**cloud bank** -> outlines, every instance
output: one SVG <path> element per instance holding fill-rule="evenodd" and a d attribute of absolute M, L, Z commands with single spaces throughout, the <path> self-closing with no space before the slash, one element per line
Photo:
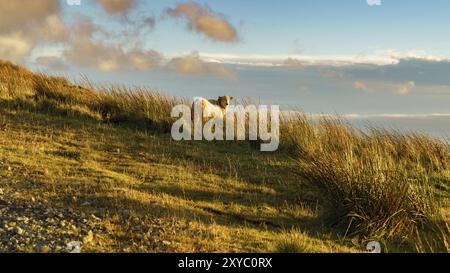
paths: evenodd
<path fill-rule="evenodd" d="M 35 1 L 19 0 L 12 1 L 6 0 L 0 0 L 0 57 L 17 62 L 22 62 L 28 56 L 38 43 L 59 42 L 64 41 L 67 37 L 68 33 L 67 28 L 62 21 L 60 16 L 61 10 L 60 1 L 48 0 Z"/>
<path fill-rule="evenodd" d="M 289 57 L 283 63 L 284 66 L 291 69 L 296 70 L 300 70 L 304 68 L 303 63 L 299 60 L 295 58 Z"/>
<path fill-rule="evenodd" d="M 216 63 L 208 63 L 201 60 L 197 54 L 193 53 L 193 54 L 181 57 L 174 58 L 168 63 L 168 67 L 173 70 L 179 73 L 187 75 L 212 75 L 223 78 L 233 80 L 237 79 L 237 75 L 231 70 L 220 64 Z"/>
<path fill-rule="evenodd" d="M 191 30 L 204 35 L 211 40 L 223 42 L 236 42 L 238 39 L 238 34 L 236 29 L 231 23 L 227 21 L 223 15 L 212 11 L 209 7 L 200 5 L 194 2 L 190 2 L 186 3 L 180 3 L 174 8 L 167 9 L 167 13 L 170 17 L 177 18 L 181 18 L 186 20 L 188 28 Z"/>
<path fill-rule="evenodd" d="M 369 88 L 366 83 L 365 83 L 361 81 L 355 81 L 353 86 L 354 86 L 355 89 L 367 91 L 369 90 Z"/>
<path fill-rule="evenodd" d="M 305 54 L 301 55 L 289 54 L 225 54 L 201 52 L 200 55 L 202 59 L 227 64 L 247 65 L 256 66 L 264 66 L 268 67 L 275 66 L 284 66 L 295 62 L 305 66 L 319 66 L 342 67 L 356 65 L 372 65 L 379 66 L 396 65 L 405 60 L 417 60 L 433 62 L 437 62 L 450 61 L 450 58 L 430 55 L 421 50 L 412 50 L 405 52 L 401 52 L 390 49 L 379 50 L 369 53 L 353 55 L 309 55 Z"/>
<path fill-rule="evenodd" d="M 354 89 L 365 91 L 385 91 L 400 95 L 406 95 L 408 94 L 416 88 L 416 83 L 413 81 L 407 81 L 402 83 L 384 82 L 377 81 L 368 83 L 367 82 L 359 81 L 355 81 L 353 85 Z"/>
<path fill-rule="evenodd" d="M 167 68 L 185 75 L 211 75 L 227 79 L 237 79 L 236 74 L 225 66 L 217 63 L 205 61 L 195 54 L 165 60 L 161 53 L 143 46 L 148 36 L 148 31 L 152 30 L 156 23 L 156 19 L 147 11 L 143 11 L 136 9 L 141 0 L 97 0 L 93 3 L 99 5 L 107 15 L 120 18 L 122 24 L 117 28 L 110 28 L 94 22 L 93 18 L 77 13 L 75 20 L 71 23 L 62 20 L 63 12 L 61 5 L 64 1 L 46 0 L 35 1 L 23 0 L 0 0 L 0 57 L 19 63 L 25 62 L 30 56 L 34 56 L 33 64 L 58 71 L 74 66 L 86 68 L 93 68 L 103 72 L 109 72 L 131 70 L 147 71 L 157 68 Z M 206 6 L 202 6 L 194 2 L 179 3 L 175 8 L 166 10 L 165 14 L 172 18 L 185 19 L 190 29 L 204 35 L 210 39 L 216 41 L 229 43 L 237 40 L 237 31 L 225 18 L 222 14 L 215 12 Z M 60 48 L 57 53 L 53 52 L 48 55 L 33 54 L 33 50 L 39 47 L 56 46 Z"/>
<path fill-rule="evenodd" d="M 112 15 L 125 15 L 133 8 L 137 5 L 137 0 L 97 0 L 97 1 L 106 12 Z"/>
<path fill-rule="evenodd" d="M 100 26 L 96 24 L 89 17 L 79 17 L 77 25 L 70 38 L 69 47 L 64 51 L 63 55 L 70 63 L 85 67 L 94 67 L 105 72 L 111 72 L 121 70 L 149 70 L 157 67 L 162 59 L 162 56 L 157 52 L 153 50 L 146 50 L 136 46 L 128 49 L 126 43 L 109 43 L 104 41 L 108 39 L 108 33 L 103 30 Z"/>

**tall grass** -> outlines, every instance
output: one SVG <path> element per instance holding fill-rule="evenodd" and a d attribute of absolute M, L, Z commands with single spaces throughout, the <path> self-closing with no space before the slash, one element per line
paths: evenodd
<path fill-rule="evenodd" d="M 11 63 L 2 61 L 0 64 L 0 92 L 3 99 L 37 102 L 45 105 L 47 110 L 51 110 L 56 107 L 63 106 L 72 107 L 76 106 L 86 108 L 93 113 L 98 115 L 104 123 L 120 123 L 133 124 L 140 128 L 150 129 L 168 132 L 173 121 L 170 117 L 170 113 L 174 105 L 183 104 L 188 104 L 187 100 L 168 96 L 162 94 L 153 90 L 149 90 L 142 88 L 130 88 L 123 86 L 114 85 L 106 86 L 96 86 L 85 80 L 80 85 L 76 85 L 70 82 L 65 78 L 33 73 L 24 68 Z"/>
<path fill-rule="evenodd" d="M 449 182 L 450 154 L 449 145 L 440 140 L 417 134 L 407 134 L 389 132 L 381 129 L 372 129 L 367 133 L 350 126 L 338 118 L 323 118 L 318 122 L 314 122 L 304 114 L 298 114 L 283 118 L 281 125 L 281 148 L 282 152 L 295 150 L 297 161 L 297 172 L 306 179 L 317 185 L 323 193 L 328 211 L 327 219 L 330 225 L 343 226 L 346 236 L 361 235 L 366 237 L 416 239 L 416 248 L 420 251 L 449 250 L 449 225 L 444 224 L 439 214 L 442 200 L 437 197 L 433 186 Z M 51 110 L 56 107 L 81 107 L 86 109 L 105 123 L 122 123 L 135 125 L 140 128 L 169 132 L 173 120 L 169 117 L 172 107 L 178 104 L 189 104 L 187 100 L 166 96 L 152 90 L 137 88 L 132 89 L 121 86 L 94 86 L 86 80 L 84 84 L 76 85 L 61 77 L 53 77 L 41 74 L 35 74 L 22 67 L 6 62 L 0 61 L 0 98 L 4 100 L 16 100 L 45 105 Z"/>
<path fill-rule="evenodd" d="M 5 99 L 14 99 L 23 98 L 29 96 L 33 94 L 33 80 L 34 74 L 25 68 L 17 65 L 15 65 L 10 62 L 0 60 L 0 98 Z"/>
<path fill-rule="evenodd" d="M 182 104 L 188 104 L 187 100 L 163 95 L 157 92 L 140 88 L 130 89 L 125 87 L 113 86 L 101 88 L 99 93 L 100 99 L 98 107 L 104 121 L 111 122 L 137 121 L 144 120 L 147 126 L 151 129 L 160 130 L 166 132 L 170 132 L 171 125 L 173 121 L 170 117 L 171 110 L 175 105 Z"/>
<path fill-rule="evenodd" d="M 437 199 L 432 184 L 437 183 L 448 183 L 450 155 L 449 145 L 440 140 L 417 134 L 405 134 L 372 128 L 368 134 L 351 126 L 340 118 L 321 118 L 316 124 L 303 113 L 288 117 L 285 123 L 284 134 L 288 135 L 298 154 L 298 173 L 318 186 L 327 201 L 328 213 L 326 217 L 329 224 L 344 227 L 347 236 L 354 235 L 391 239 L 397 238 L 421 240 L 417 246 L 424 249 L 442 250 L 448 248 L 449 233 L 439 214 L 441 200 Z M 432 237 L 423 236 L 419 238 L 416 236 L 428 234 Z"/>

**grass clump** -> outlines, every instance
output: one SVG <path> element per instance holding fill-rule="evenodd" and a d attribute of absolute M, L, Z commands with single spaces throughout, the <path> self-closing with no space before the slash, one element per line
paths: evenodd
<path fill-rule="evenodd" d="M 6 99 L 16 107 L 29 108 L 34 108 L 40 111 L 62 114 L 77 114 L 73 109 L 86 109 L 91 112 L 90 116 L 101 119 L 104 123 L 123 124 L 128 124 L 140 129 L 148 129 L 166 132 L 170 132 L 170 128 L 173 121 L 169 116 L 173 106 L 180 104 L 187 104 L 187 100 L 164 95 L 156 91 L 142 88 L 129 88 L 117 85 L 105 86 L 94 86 L 86 78 L 80 86 L 70 82 L 66 78 L 33 73 L 26 69 L 8 62 L 0 61 L 0 88 L 1 98 Z"/>
<path fill-rule="evenodd" d="M 356 249 L 348 247 L 344 245 L 338 244 L 326 238 L 316 238 L 312 236 L 306 232 L 295 229 L 289 231 L 283 232 L 279 237 L 273 244 L 273 251 L 279 253 L 332 253 L 343 252 L 345 253 L 365 251 L 365 249 Z"/>
<path fill-rule="evenodd" d="M 327 222 L 332 226 L 342 226 L 346 231 L 346 236 L 361 236 L 390 239 L 397 238 L 417 240 L 417 248 L 423 249 L 448 250 L 448 232 L 438 211 L 442 206 L 442 200 L 436 197 L 436 191 L 432 184 L 448 183 L 450 151 L 448 145 L 442 141 L 421 135 L 393 133 L 378 129 L 372 129 L 367 133 L 350 126 L 338 118 L 321 118 L 316 124 L 305 115 L 299 114 L 290 119 L 287 129 L 298 154 L 298 173 L 319 187 L 324 194 L 324 198 L 327 208 Z M 436 181 L 436 177 L 445 178 L 444 182 Z"/>
<path fill-rule="evenodd" d="M 158 251 L 264 251 L 289 252 L 346 252 L 356 250 L 342 245 L 347 239 L 359 241 L 358 250 L 365 249 L 364 243 L 372 239 L 378 240 L 391 251 L 449 251 L 450 157 L 448 143 L 424 135 L 395 133 L 377 129 L 361 132 L 338 118 L 324 118 L 316 122 L 301 114 L 292 115 L 281 121 L 281 147 L 276 153 L 261 153 L 246 143 L 206 142 L 173 142 L 168 134 L 173 121 L 169 115 L 173 106 L 188 103 L 185 99 L 166 96 L 153 90 L 115 86 L 94 86 L 87 81 L 77 86 L 64 78 L 32 73 L 23 67 L 0 61 L 0 139 L 1 145 L 0 176 L 6 177 L 22 198 L 40 196 L 52 205 L 71 206 L 88 214 L 104 215 L 103 225 L 119 229 L 106 237 L 106 245 L 92 250 L 147 251 L 151 249 Z M 161 225 L 149 219 L 177 219 L 167 222 L 171 235 L 162 238 L 161 244 L 146 246 L 144 242 L 152 242 L 154 235 L 129 247 L 130 240 L 138 238 L 143 232 L 127 229 L 132 223 L 122 224 L 119 211 L 125 208 L 141 219 L 141 226 Z M 310 216 L 303 207 L 320 207 L 332 239 L 323 239 L 324 232 L 317 225 L 322 216 Z M 292 232 L 284 232 L 285 228 L 294 228 Z M 250 243 L 247 234 L 253 235 Z M 296 227 L 306 231 L 296 232 Z"/>

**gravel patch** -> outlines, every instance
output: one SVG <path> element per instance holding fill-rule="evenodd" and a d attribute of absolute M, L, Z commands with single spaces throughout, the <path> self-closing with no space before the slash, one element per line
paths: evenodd
<path fill-rule="evenodd" d="M 58 208 L 54 207 L 34 201 L 19 201 L 6 194 L 4 189 L 0 189 L 0 252 L 68 252 L 77 251 L 75 247 L 93 243 L 96 234 L 105 232 L 101 224 L 101 219 L 93 215 L 85 215 L 84 213 L 68 208 Z"/>

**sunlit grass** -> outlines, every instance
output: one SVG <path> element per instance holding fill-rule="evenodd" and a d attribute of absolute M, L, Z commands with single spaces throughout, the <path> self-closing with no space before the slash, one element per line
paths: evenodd
<path fill-rule="evenodd" d="M 99 214 L 108 233 L 96 235 L 96 243 L 89 246 L 90 251 L 158 252 L 162 251 L 281 252 L 364 252 L 367 240 L 380 240 L 387 251 L 449 252 L 449 144 L 428 136 L 387 132 L 379 129 L 365 133 L 350 126 L 340 118 L 328 118 L 315 123 L 302 113 L 283 119 L 281 126 L 281 147 L 276 153 L 261 153 L 247 142 L 174 142 L 167 133 L 172 123 L 170 112 L 174 104 L 190 104 L 186 99 L 169 97 L 153 90 L 115 86 L 96 86 L 87 81 L 76 86 L 64 78 L 32 73 L 25 68 L 0 61 L 0 174 L 19 200 L 35 199 L 51 206 L 71 207 L 87 214 Z M 136 226 L 161 230 L 149 235 L 143 234 Z M 120 215 L 124 209 L 133 217 L 124 220 Z"/>
<path fill-rule="evenodd" d="M 298 154 L 298 165 L 297 172 L 305 178 L 315 183 L 325 195 L 328 205 L 327 220 L 331 226 L 340 226 L 346 229 L 346 235 L 351 236 L 359 235 L 387 240 L 397 238 L 415 240 L 420 251 L 447 250 L 449 235 L 439 210 L 447 200 L 438 197 L 435 186 L 450 183 L 449 168 L 450 153 L 449 146 L 441 140 L 422 135 L 394 133 L 372 128 L 368 134 L 350 126 L 338 118 L 324 118 L 315 124 L 303 113 L 290 118 L 288 130 L 289 134 Z"/>

